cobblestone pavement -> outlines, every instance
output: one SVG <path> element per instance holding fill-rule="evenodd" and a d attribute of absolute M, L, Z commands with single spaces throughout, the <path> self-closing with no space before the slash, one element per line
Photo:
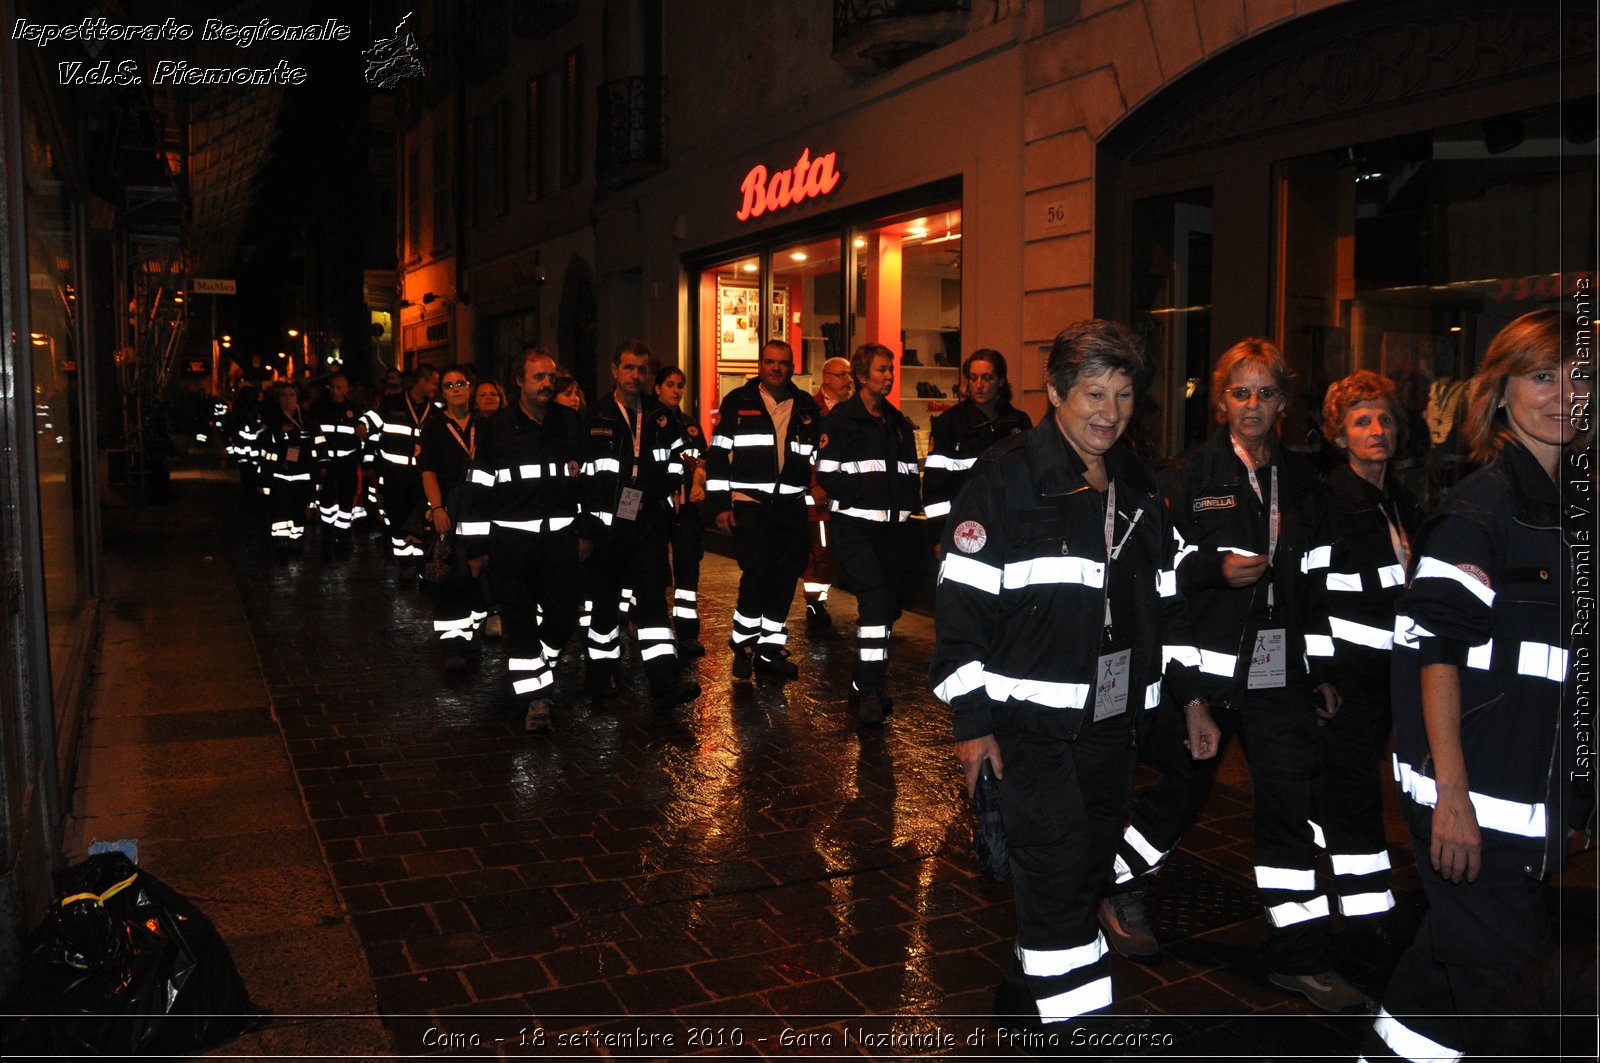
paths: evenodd
<path fill-rule="evenodd" d="M 363 538 L 349 560 L 320 560 L 312 533 L 306 554 L 279 560 L 249 530 L 248 509 L 240 506 L 232 558 L 269 691 L 308 811 L 342 901 L 352 914 L 397 1055 L 442 1050 L 567 1058 L 663 1058 L 677 1055 L 1014 1058 L 1064 1054 L 1103 1059 L 1121 1049 L 1021 1046 L 996 1034 L 989 1021 L 991 997 L 1014 932 L 1009 888 L 976 876 L 945 710 L 926 689 L 932 622 L 910 614 L 897 626 L 889 670 L 896 711 L 882 730 L 859 729 L 845 705 L 854 604 L 836 595 L 840 633 L 814 638 L 797 619 L 789 642 L 802 674 L 788 685 L 732 683 L 724 638 L 738 572 L 728 559 L 707 555 L 700 595 L 708 654 L 696 667 L 705 692 L 688 714 L 665 720 L 649 710 L 636 660 L 624 696 L 593 704 L 586 695 L 561 699 L 552 736 L 527 736 L 507 703 L 500 646 L 489 641 L 474 672 L 447 674 L 431 638 L 429 600 L 412 581 L 397 581 L 375 538 Z M 1368 1018 L 1326 1015 L 1268 985 L 1258 953 L 1266 931 L 1248 877 L 1249 796 L 1235 767 L 1149 898 L 1166 954 L 1150 966 L 1115 961 L 1118 1020 L 1110 1029 L 1146 1039 L 1132 1054 L 1278 1059 L 1351 1057 Z M 1340 953 L 1341 969 L 1370 994 L 1380 992 L 1392 957 L 1351 948 Z M 1398 822 L 1390 826 L 1403 899 L 1419 895 Z M 560 668 L 562 690 L 581 690 L 576 663 Z"/>

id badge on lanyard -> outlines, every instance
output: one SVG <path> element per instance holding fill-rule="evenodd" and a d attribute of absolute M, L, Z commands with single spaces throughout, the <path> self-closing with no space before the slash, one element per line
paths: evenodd
<path fill-rule="evenodd" d="M 1131 678 L 1131 647 L 1100 654 L 1097 663 L 1093 722 L 1099 722 L 1120 715 L 1127 710 Z M 1112 638 L 1112 620 L 1109 598 L 1111 579 L 1110 564 L 1116 560 L 1143 514 L 1142 507 L 1133 515 L 1121 540 L 1113 544 L 1116 509 L 1115 481 L 1108 483 L 1106 502 L 1105 537 L 1107 563 L 1104 577 L 1106 589 L 1104 615 L 1104 628 L 1107 642 Z"/>
<path fill-rule="evenodd" d="M 629 416 L 627 408 L 619 401 L 618 406 L 630 431 L 633 460 L 631 468 L 631 477 L 636 483 L 639 478 L 642 443 L 643 421 L 642 409 L 639 413 L 637 429 Z M 636 521 L 641 508 L 643 496 L 642 490 L 636 487 L 626 486 L 621 489 L 616 517 L 621 520 Z"/>
<path fill-rule="evenodd" d="M 1251 653 L 1246 689 L 1254 690 L 1284 688 L 1287 680 L 1288 642 L 1286 628 L 1268 628 L 1257 632 Z"/>

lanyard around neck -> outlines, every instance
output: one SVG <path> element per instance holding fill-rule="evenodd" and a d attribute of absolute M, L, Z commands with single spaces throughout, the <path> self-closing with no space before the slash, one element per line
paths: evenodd
<path fill-rule="evenodd" d="M 1269 465 L 1270 493 L 1268 541 L 1269 566 L 1274 559 L 1281 526 L 1278 481 L 1276 466 Z M 1245 467 L 1250 485 L 1259 501 L 1265 501 L 1253 462 L 1236 440 L 1230 435 L 1230 442 L 1238 458 Z M 1269 585 L 1269 601 L 1271 593 Z"/>
<path fill-rule="evenodd" d="M 467 454 L 469 461 L 475 459 L 475 437 L 476 425 L 474 420 L 469 416 L 466 423 L 467 433 L 465 439 L 455 422 L 447 416 L 446 424 L 460 447 Z"/>

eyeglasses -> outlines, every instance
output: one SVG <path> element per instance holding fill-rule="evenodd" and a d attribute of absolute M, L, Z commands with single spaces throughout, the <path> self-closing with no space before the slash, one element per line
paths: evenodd
<path fill-rule="evenodd" d="M 1280 397 L 1283 393 L 1283 389 L 1275 386 L 1264 386 L 1253 390 L 1246 387 L 1237 387 L 1226 390 L 1225 394 L 1240 403 L 1247 403 L 1253 395 L 1262 402 L 1270 402 Z"/>
<path fill-rule="evenodd" d="M 441 385 L 446 390 L 454 390 L 469 387 L 468 381 L 459 380 L 445 382 Z"/>

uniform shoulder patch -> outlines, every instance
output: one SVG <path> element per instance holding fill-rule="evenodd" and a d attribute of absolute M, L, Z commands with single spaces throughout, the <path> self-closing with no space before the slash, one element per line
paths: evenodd
<path fill-rule="evenodd" d="M 826 449 L 829 444 L 829 436 L 825 433 L 820 435 L 818 442 L 818 449 Z"/>
<path fill-rule="evenodd" d="M 953 541 L 957 549 L 966 554 L 974 554 L 983 548 L 987 541 L 987 532 L 983 525 L 977 521 L 967 520 L 958 525 L 953 534 Z"/>
<path fill-rule="evenodd" d="M 1231 495 L 1222 496 L 1200 497 L 1193 501 L 1193 512 L 1197 513 L 1209 510 L 1232 508 L 1236 507 L 1236 498 Z"/>
<path fill-rule="evenodd" d="M 663 428 L 667 426 L 668 422 L 668 418 L 667 414 L 663 413 L 658 415 L 656 422 L 658 427 Z"/>
<path fill-rule="evenodd" d="M 1476 579 L 1486 587 L 1493 589 L 1493 585 L 1489 576 L 1482 568 L 1476 565 L 1468 563 L 1463 563 L 1455 567 Z"/>

